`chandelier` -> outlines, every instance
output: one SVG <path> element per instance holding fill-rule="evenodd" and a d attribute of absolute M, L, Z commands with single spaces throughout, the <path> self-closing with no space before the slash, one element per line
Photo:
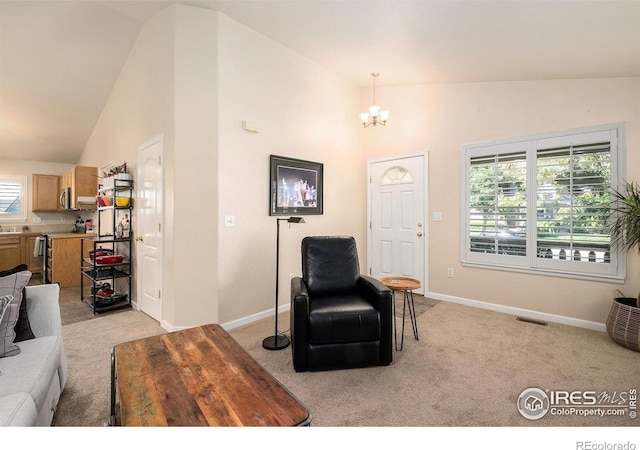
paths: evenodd
<path fill-rule="evenodd" d="M 387 110 L 380 111 L 380 106 L 376 105 L 375 94 L 375 81 L 379 74 L 374 72 L 370 74 L 373 78 L 373 105 L 368 108 L 369 112 L 360 113 L 359 115 L 361 123 L 363 124 L 365 128 L 371 125 L 376 126 L 377 124 L 386 125 L 387 119 L 388 119 L 389 111 Z"/>

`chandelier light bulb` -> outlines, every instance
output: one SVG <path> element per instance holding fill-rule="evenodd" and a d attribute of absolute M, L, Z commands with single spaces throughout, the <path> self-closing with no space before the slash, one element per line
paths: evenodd
<path fill-rule="evenodd" d="M 369 113 L 360 113 L 359 116 L 361 122 L 365 128 L 371 125 L 376 126 L 377 124 L 386 125 L 386 121 L 388 120 L 389 112 L 388 110 L 381 110 L 380 106 L 376 105 L 375 92 L 375 81 L 379 74 L 374 72 L 370 74 L 373 78 L 373 104 L 368 109 Z"/>

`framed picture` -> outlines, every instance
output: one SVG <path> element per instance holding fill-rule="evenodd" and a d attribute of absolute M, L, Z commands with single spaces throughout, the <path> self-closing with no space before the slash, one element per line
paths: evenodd
<path fill-rule="evenodd" d="M 309 161 L 271 155 L 270 160 L 270 215 L 289 215 L 293 214 L 300 215 L 318 215 L 323 214 L 323 164 Z"/>

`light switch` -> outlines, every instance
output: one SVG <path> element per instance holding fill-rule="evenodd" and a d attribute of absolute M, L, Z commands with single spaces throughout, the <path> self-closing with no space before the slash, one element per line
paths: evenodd
<path fill-rule="evenodd" d="M 235 225 L 235 216 L 231 215 L 225 215 L 224 218 L 224 226 L 227 227 L 234 227 Z"/>
<path fill-rule="evenodd" d="M 438 222 L 442 221 L 442 213 L 440 212 L 433 212 L 432 215 L 432 219 L 434 222 Z"/>

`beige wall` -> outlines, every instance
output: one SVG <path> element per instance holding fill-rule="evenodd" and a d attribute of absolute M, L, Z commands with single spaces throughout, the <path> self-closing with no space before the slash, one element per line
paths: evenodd
<path fill-rule="evenodd" d="M 631 180 L 640 165 L 640 157 L 634 151 L 640 143 L 640 79 L 544 81 L 389 87 L 378 88 L 377 103 L 392 111 L 388 126 L 362 129 L 356 114 L 370 105 L 371 88 L 356 89 L 351 83 L 220 13 L 179 5 L 164 10 L 145 25 L 79 163 L 101 165 L 126 161 L 135 169 L 137 146 L 162 133 L 165 140 L 165 241 L 163 291 L 165 325 L 178 328 L 207 322 L 238 323 L 268 314 L 274 303 L 276 219 L 268 215 L 269 154 L 323 162 L 325 170 L 325 210 L 322 216 L 306 216 L 306 224 L 281 227 L 280 306 L 288 303 L 289 273 L 300 274 L 299 244 L 303 236 L 317 234 L 350 234 L 357 238 L 363 269 L 366 258 L 366 160 L 425 151 L 429 154 L 429 218 L 434 210 L 443 213 L 443 222 L 429 222 L 429 289 L 434 296 L 447 299 L 468 299 L 600 323 L 605 321 L 612 293 L 618 287 L 632 295 L 640 290 L 640 262 L 636 254 L 629 257 L 627 284 L 619 285 L 461 267 L 459 252 L 459 153 L 461 144 L 622 121 L 627 123 L 628 171 Z M 260 133 L 251 133 L 241 129 L 243 119 L 257 123 Z M 224 215 L 235 215 L 236 227 L 223 228 Z M 446 269 L 453 266 L 456 276 L 448 279 Z"/>
<path fill-rule="evenodd" d="M 118 79 L 80 159 L 81 164 L 101 167 L 110 164 L 120 164 L 126 160 L 129 170 L 135 175 L 138 146 L 159 135 L 164 135 L 164 148 L 165 198 L 169 206 L 174 203 L 173 186 L 175 135 L 174 129 L 175 103 L 175 75 L 174 70 L 175 48 L 175 8 L 168 8 L 146 22 Z M 171 290 L 176 275 L 173 269 L 175 262 L 173 232 L 173 215 L 169 212 L 165 219 L 166 242 L 164 248 L 163 272 L 166 277 L 163 281 L 163 291 Z M 164 319 L 169 323 L 175 323 L 173 304 L 169 292 L 165 292 Z M 133 294 L 135 299 L 136 284 L 134 276 Z M 135 234 L 136 226 L 134 214 L 133 230 Z"/>
<path fill-rule="evenodd" d="M 460 146 L 464 144 L 616 122 L 626 122 L 627 140 L 627 179 L 636 179 L 640 163 L 640 79 L 617 79 L 508 82 L 418 86 L 382 87 L 377 90 L 378 103 L 391 111 L 388 126 L 363 135 L 367 155 L 372 158 L 427 150 L 429 155 L 429 219 L 434 211 L 442 212 L 443 222 L 429 222 L 429 289 L 434 296 L 454 300 L 474 300 L 599 323 L 605 323 L 614 290 L 618 288 L 628 295 L 636 296 L 640 290 L 640 260 L 635 252 L 629 253 L 627 282 L 623 285 L 462 267 L 460 263 Z M 370 102 L 370 90 L 362 89 L 361 94 L 361 109 Z M 447 278 L 447 267 L 454 268 L 455 278 Z"/>
<path fill-rule="evenodd" d="M 281 228 L 281 305 L 288 304 L 289 273 L 300 274 L 300 239 L 307 234 L 350 234 L 359 239 L 363 262 L 366 248 L 365 221 L 365 161 L 357 139 L 356 87 L 267 38 L 215 11 L 179 5 L 170 7 L 146 23 L 83 154 L 81 163 L 101 166 L 124 161 L 135 171 L 137 147 L 157 135 L 164 134 L 165 212 L 163 278 L 163 321 L 166 328 L 179 328 L 210 322 L 228 323 L 267 314 L 274 307 L 276 218 L 268 215 L 270 153 L 321 162 L 325 165 L 325 214 L 306 217 L 307 224 Z M 242 120 L 255 121 L 262 130 L 256 134 L 242 130 Z M 235 228 L 223 228 L 222 221 L 227 213 L 236 216 Z"/>
<path fill-rule="evenodd" d="M 356 237 L 363 262 L 366 249 L 365 221 L 366 217 L 366 163 L 358 141 L 358 124 L 356 106 L 358 91 L 354 86 L 320 66 L 225 16 L 221 15 L 219 40 L 220 56 L 219 74 L 220 116 L 219 167 L 218 178 L 220 197 L 218 224 L 222 223 L 224 215 L 235 215 L 236 226 L 232 228 L 219 227 L 220 321 L 225 323 L 263 312 L 275 307 L 275 286 L 276 217 L 269 216 L 269 154 L 279 155 L 324 163 L 324 215 L 305 216 L 306 223 L 294 225 L 280 224 L 280 261 L 279 304 L 283 306 L 289 304 L 289 274 L 301 275 L 300 242 L 303 236 L 318 234 L 348 234 Z M 242 120 L 254 121 L 260 129 L 259 134 L 242 130 Z"/>

